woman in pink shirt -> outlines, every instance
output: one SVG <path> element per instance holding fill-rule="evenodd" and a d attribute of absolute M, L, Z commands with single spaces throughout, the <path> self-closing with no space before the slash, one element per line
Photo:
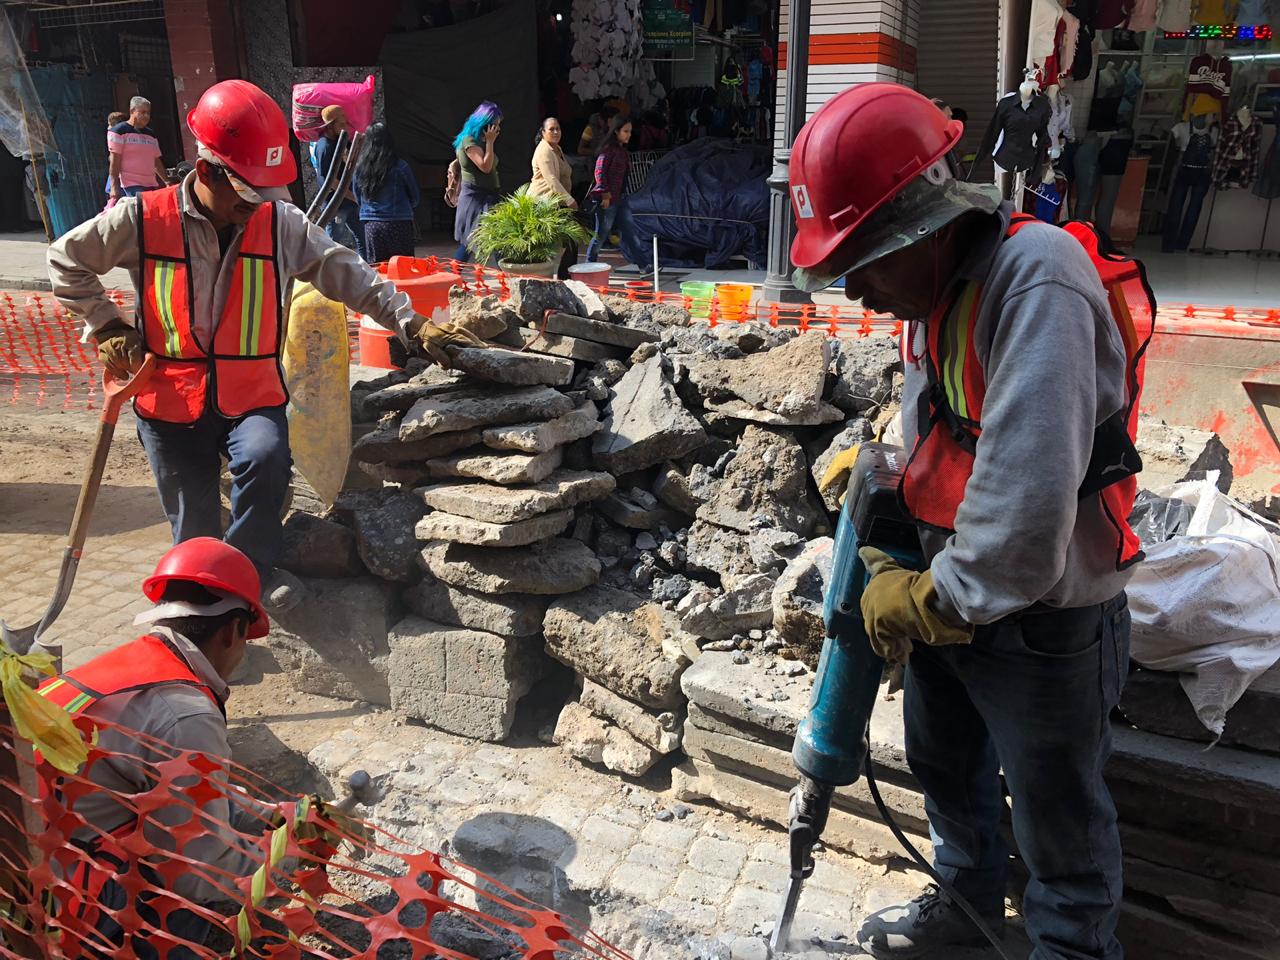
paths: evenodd
<path fill-rule="evenodd" d="M 112 199 L 117 200 L 122 196 L 134 196 L 143 191 L 154 189 L 165 184 L 167 173 L 163 163 L 157 138 L 148 126 L 151 114 L 151 102 L 137 95 L 130 100 L 130 119 L 111 128 L 107 136 L 109 155 L 109 192 Z"/>

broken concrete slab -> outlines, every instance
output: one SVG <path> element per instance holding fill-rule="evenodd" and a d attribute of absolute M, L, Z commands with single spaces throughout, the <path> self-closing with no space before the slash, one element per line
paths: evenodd
<path fill-rule="evenodd" d="M 419 580 L 420 572 L 417 563 L 418 542 L 412 532 L 414 526 L 424 513 L 425 508 L 420 498 L 406 492 L 389 494 L 380 505 L 355 510 L 353 518 L 353 525 L 360 556 L 370 571 L 383 579 L 411 583 Z"/>
<path fill-rule="evenodd" d="M 385 662 L 389 649 L 387 641 L 389 629 L 399 618 L 395 587 L 379 579 L 369 576 L 342 580 L 300 578 L 306 598 L 291 609 L 275 612 L 267 642 L 280 665 L 289 673 L 292 685 L 301 692 L 388 706 L 391 701 Z"/>
<path fill-rule="evenodd" d="M 1125 685 L 1119 708 L 1129 722 L 1139 729 L 1167 736 L 1237 747 L 1280 756 L 1280 671 L 1278 665 L 1258 677 L 1227 713 L 1222 737 L 1218 738 L 1200 722 L 1181 684 L 1179 674 L 1140 668 L 1131 672 Z"/>
<path fill-rule="evenodd" d="M 705 500 L 696 493 L 690 483 L 688 477 L 673 464 L 667 463 L 661 467 L 653 485 L 652 490 L 657 499 L 670 508 L 688 517 L 693 517 Z"/>
<path fill-rule="evenodd" d="M 481 450 L 467 451 L 445 459 L 427 461 L 427 469 L 433 479 L 458 477 L 475 478 L 502 485 L 526 484 L 537 483 L 547 479 L 560 465 L 563 456 L 562 448 L 554 448 L 544 453 L 534 454 L 510 453 L 497 454 Z"/>
<path fill-rule="evenodd" d="M 602 763 L 604 749 L 608 741 L 609 725 L 579 703 L 569 702 L 561 709 L 553 734 L 553 742 L 567 751 L 571 756 L 589 763 Z"/>
<path fill-rule="evenodd" d="M 560 446 L 594 435 L 601 427 L 599 412 L 589 400 L 563 416 L 548 421 L 517 424 L 490 428 L 483 431 L 482 437 L 484 445 L 492 449 L 530 453 L 543 453 Z"/>
<path fill-rule="evenodd" d="M 696 519 L 689 529 L 686 545 L 687 563 L 690 570 L 703 575 L 719 577 L 723 583 L 761 572 L 753 560 L 749 535 L 724 528 L 712 523 Z"/>
<path fill-rule="evenodd" d="M 680 747 L 682 736 L 682 725 L 680 715 L 670 711 L 655 713 L 615 693 L 590 679 L 584 679 L 580 701 L 581 705 L 596 715 L 607 719 L 646 746 L 663 755 L 671 753 Z"/>
<path fill-rule="evenodd" d="M 572 509 L 565 509 L 510 523 L 492 523 L 437 511 L 431 512 L 418 521 L 415 532 L 420 541 L 440 540 L 480 546 L 507 547 L 524 546 L 556 536 L 565 530 L 575 517 Z"/>
<path fill-rule="evenodd" d="M 774 578 L 761 574 L 756 574 L 742 579 L 731 589 L 707 603 L 697 605 L 682 616 L 681 626 L 692 635 L 709 640 L 727 639 L 738 634 L 744 634 L 753 629 L 762 629 L 770 625 L 773 619 L 773 604 L 772 599 L 775 582 Z"/>
<path fill-rule="evenodd" d="M 629 352 L 626 348 L 616 347 L 527 327 L 514 327 L 495 338 L 495 342 L 517 348 L 524 348 L 532 352 L 588 362 L 625 359 Z"/>
<path fill-rule="evenodd" d="M 639 329 L 618 324 L 561 313 L 553 313 L 546 318 L 545 329 L 551 333 L 564 335 L 593 342 L 632 350 L 644 343 L 657 341 L 659 337 L 655 334 Z M 533 326 L 541 327 L 543 323 L 539 322 Z"/>
<path fill-rule="evenodd" d="M 633 472 L 688 453 L 705 443 L 707 438 L 702 426 L 685 410 L 663 368 L 661 355 L 632 367 L 610 391 L 610 407 L 602 430 L 594 437 L 593 455 L 597 464 L 617 475 Z"/>
<path fill-rule="evenodd" d="M 567 386 L 573 378 L 575 368 L 572 360 L 528 352 L 505 349 L 499 347 L 477 348 L 452 349 L 450 356 L 454 368 L 478 379 L 506 385 L 534 385 Z"/>
<path fill-rule="evenodd" d="M 621 526 L 634 530 L 653 531 L 664 525 L 673 529 L 678 528 L 684 524 L 685 518 L 671 510 L 660 505 L 649 506 L 638 503 L 630 493 L 616 492 L 598 502 L 596 509 L 602 514 Z"/>
<path fill-rule="evenodd" d="M 1185 480 L 1204 478 L 1207 471 L 1219 470 L 1218 489 L 1227 494 L 1233 481 L 1233 471 L 1228 450 L 1216 433 L 1191 427 L 1171 425 L 1154 417 L 1139 417 L 1137 448 L 1142 460 L 1141 485 L 1147 489 L 1154 489 Z"/>
<path fill-rule="evenodd" d="M 787 531 L 803 537 L 809 534 L 823 515 L 809 492 L 807 464 L 802 447 L 792 434 L 753 424 L 744 431 L 737 454 L 724 470 L 724 476 L 710 500 L 697 510 L 697 518 L 742 533 L 750 533 L 765 527 Z"/>
<path fill-rule="evenodd" d="M 819 334 L 801 335 L 776 349 L 735 360 L 702 360 L 691 365 L 690 378 L 711 408 L 723 410 L 725 401 L 745 402 L 746 406 L 778 416 L 790 423 L 806 423 L 821 422 L 826 375 L 832 349 L 828 338 Z"/>
<path fill-rule="evenodd" d="M 374 412 L 401 411 L 407 410 L 420 399 L 446 393 L 459 387 L 462 381 L 458 375 L 433 365 L 426 368 L 405 381 L 388 385 L 365 396 L 362 405 L 364 410 Z"/>
<path fill-rule="evenodd" d="M 357 464 L 361 473 L 367 477 L 379 481 L 383 484 L 395 484 L 408 490 L 431 481 L 431 476 L 424 462 L 413 462 L 403 463 L 389 462 L 387 463 L 361 463 Z"/>
<path fill-rule="evenodd" d="M 571 399 L 558 391 L 547 386 L 534 386 L 504 390 L 485 385 L 453 389 L 438 395 L 424 398 L 416 402 L 401 421 L 399 438 L 404 441 L 418 440 L 439 434 L 558 417 L 570 412 L 576 406 Z"/>
<path fill-rule="evenodd" d="M 510 282 L 510 304 L 520 315 L 525 322 L 540 323 L 549 311 L 584 316 L 588 315 L 583 303 L 565 281 L 518 277 Z"/>
<path fill-rule="evenodd" d="M 536 644 L 475 630 L 456 628 L 411 616 L 395 625 L 388 634 L 389 657 L 387 662 L 393 710 L 458 735 L 489 741 L 500 741 L 509 735 L 517 701 L 541 675 Z"/>
<path fill-rule="evenodd" d="M 577 300 L 579 304 L 579 310 L 569 312 L 579 317 L 601 322 L 609 322 L 609 312 L 597 289 L 579 280 L 563 281 L 566 288 Z"/>
<path fill-rule="evenodd" d="M 671 647 L 680 630 L 673 614 L 633 594 L 602 585 L 560 598 L 552 604 L 543 623 L 548 653 L 601 685 L 647 707 L 664 710 L 678 708 L 683 701 L 678 681 L 688 662 L 682 651 Z"/>
<path fill-rule="evenodd" d="M 834 541 L 829 537 L 822 537 L 809 542 L 797 557 L 790 561 L 779 578 L 772 594 L 772 624 L 781 639 L 798 652 L 802 661 L 811 669 L 815 669 L 826 634 L 823 612 L 823 605 L 832 569 Z"/>
<path fill-rule="evenodd" d="M 443 541 L 427 544 L 421 552 L 422 561 L 432 574 L 447 584 L 490 594 L 518 593 L 548 595 L 571 593 L 589 587 L 598 580 L 601 569 L 599 561 L 589 548 L 576 540 L 554 539 L 521 548 L 496 548 L 447 543 Z"/>
<path fill-rule="evenodd" d="M 602 752 L 602 761 L 605 767 L 615 772 L 632 777 L 640 777 L 649 771 L 662 755 L 637 740 L 625 731 L 617 727 L 610 727 L 607 734 L 607 740 Z"/>
<path fill-rule="evenodd" d="M 365 463 L 376 463 L 417 461 L 444 456 L 464 448 L 480 443 L 480 432 L 473 430 L 439 434 L 421 440 L 406 442 L 400 439 L 398 421 L 387 421 L 358 439 L 353 446 L 352 459 Z"/>
<path fill-rule="evenodd" d="M 509 637 L 530 637 L 541 633 L 543 620 L 550 601 L 545 597 L 511 593 L 492 595 L 449 585 L 433 578 L 425 578 L 422 582 L 405 592 L 405 601 L 411 610 L 426 619 L 441 623 L 470 628 Z"/>
<path fill-rule="evenodd" d="M 559 470 L 539 482 L 528 486 L 498 487 L 480 483 L 443 483 L 421 488 L 414 492 L 430 507 L 449 513 L 491 523 L 512 523 L 556 510 L 564 509 L 607 496 L 615 487 L 615 479 L 609 473 Z"/>
<path fill-rule="evenodd" d="M 484 340 L 491 340 L 510 327 L 519 323 L 519 314 L 496 295 L 478 297 L 458 284 L 449 289 L 449 321 L 469 331 Z"/>
<path fill-rule="evenodd" d="M 840 421 L 845 416 L 840 409 L 829 404 L 823 403 L 808 411 L 797 414 L 779 414 L 772 411 L 755 408 L 739 400 L 711 401 L 704 401 L 709 416 L 713 414 L 737 420 L 783 427 L 818 426 Z"/>
<path fill-rule="evenodd" d="M 283 549 L 277 565 L 299 576 L 338 578 L 358 576 L 366 571 L 358 550 L 354 533 L 346 526 L 296 509 L 283 524 Z"/>
<path fill-rule="evenodd" d="M 903 373 L 903 365 L 898 338 L 892 335 L 875 334 L 869 336 L 833 341 L 830 369 L 834 382 L 829 401 L 848 415 L 868 414 L 873 419 L 883 406 L 895 401 L 895 378 Z"/>

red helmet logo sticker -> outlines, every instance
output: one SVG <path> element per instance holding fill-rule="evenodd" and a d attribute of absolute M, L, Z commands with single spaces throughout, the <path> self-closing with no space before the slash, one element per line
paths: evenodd
<path fill-rule="evenodd" d="M 802 184 L 792 186 L 791 191 L 797 217 L 804 219 L 809 219 L 815 216 L 806 186 Z"/>
<path fill-rule="evenodd" d="M 264 165 L 270 167 L 279 165 L 283 162 L 284 152 L 285 148 L 281 145 L 268 148 Z"/>

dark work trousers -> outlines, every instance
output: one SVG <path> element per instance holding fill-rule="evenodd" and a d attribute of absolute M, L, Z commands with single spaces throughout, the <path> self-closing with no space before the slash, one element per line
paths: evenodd
<path fill-rule="evenodd" d="M 1164 221 L 1162 244 L 1162 252 L 1186 251 L 1189 247 L 1202 210 L 1203 203 L 1211 184 L 1211 176 L 1209 167 L 1191 167 L 1184 165 L 1179 167 L 1172 186 Z"/>
<path fill-rule="evenodd" d="M 138 433 L 148 457 L 176 544 L 201 535 L 222 538 L 251 558 L 265 584 L 273 569 L 282 547 L 281 511 L 287 497 L 291 476 L 291 461 L 285 407 L 259 410 L 237 419 L 228 419 L 208 409 L 194 424 L 184 425 L 138 418 Z M 221 468 L 220 455 L 227 456 L 232 480 L 230 525 L 222 532 L 219 478 Z"/>
<path fill-rule="evenodd" d="M 915 644 L 907 673 L 904 704 L 907 762 L 924 789 L 937 870 L 984 915 L 999 915 L 1003 909 L 1008 851 L 998 831 L 1004 801 L 999 775 L 1002 769 L 1011 800 L 1014 837 L 1031 877 L 1022 903 L 1026 929 L 1034 948 L 1030 960 L 1119 960 L 1124 954 L 1114 934 L 1122 898 L 1121 851 L 1115 808 L 1102 774 L 1111 751 L 1110 714 L 1118 702 L 1127 670 L 1130 620 L 1124 593 L 1109 602 L 1087 608 L 1023 613 L 977 629 L 972 644 L 937 647 Z"/>

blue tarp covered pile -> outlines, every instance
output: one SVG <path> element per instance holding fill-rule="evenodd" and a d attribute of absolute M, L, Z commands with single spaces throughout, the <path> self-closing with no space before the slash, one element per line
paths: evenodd
<path fill-rule="evenodd" d="M 671 151 L 654 165 L 642 189 L 626 197 L 619 219 L 622 252 L 630 262 L 651 268 L 653 235 L 658 235 L 661 266 L 715 268 L 735 256 L 744 256 L 755 266 L 765 263 L 769 212 L 769 192 L 766 181 L 772 165 L 768 148 L 738 144 L 728 140 L 701 139 Z"/>

